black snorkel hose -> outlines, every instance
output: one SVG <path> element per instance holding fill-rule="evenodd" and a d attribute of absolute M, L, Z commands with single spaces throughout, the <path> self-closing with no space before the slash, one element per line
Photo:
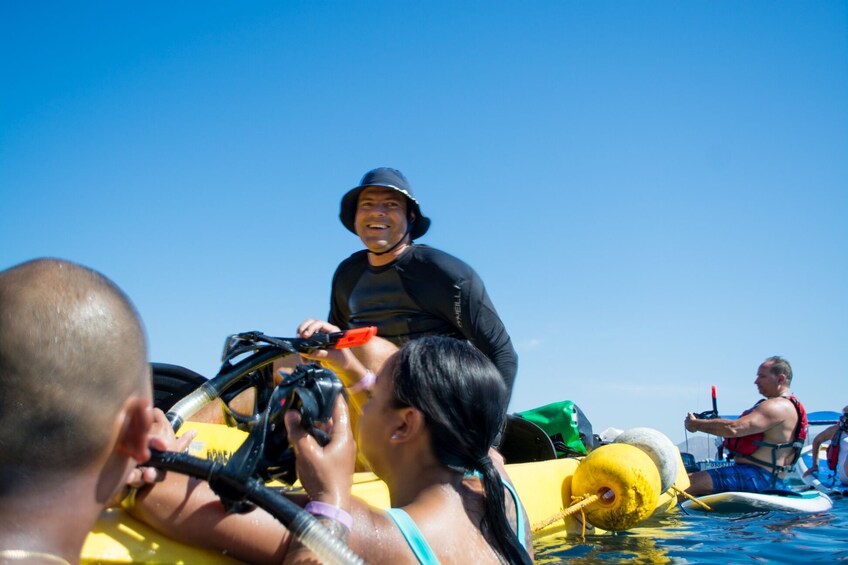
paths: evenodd
<path fill-rule="evenodd" d="M 227 370 L 222 370 L 219 374 L 205 382 L 193 392 L 179 401 L 170 409 L 166 415 L 175 432 L 178 431 L 184 422 L 193 416 L 209 403 L 218 398 L 228 389 L 246 375 L 291 353 L 273 348 L 268 348 L 241 361 Z"/>
<path fill-rule="evenodd" d="M 256 477 L 247 478 L 229 475 L 226 470 L 225 466 L 215 461 L 202 459 L 187 454 L 165 451 L 151 450 L 151 458 L 147 465 L 205 480 L 216 493 L 231 499 L 236 498 L 250 502 L 263 509 L 279 521 L 306 547 L 317 555 L 325 564 L 358 565 L 366 563 L 348 547 L 343 541 L 336 537 L 313 516 L 308 512 L 284 496 L 266 487 L 263 481 Z"/>
<path fill-rule="evenodd" d="M 331 349 L 352 347 L 363 344 L 376 334 L 376 328 L 368 327 L 331 333 L 317 332 L 309 338 L 279 338 L 266 335 L 260 332 L 244 332 L 230 337 L 235 338 L 235 346 L 226 349 L 222 366 L 217 375 L 204 383 L 191 393 L 173 405 L 165 415 L 176 432 L 185 422 L 208 404 L 229 391 L 238 389 L 241 385 L 258 384 L 249 382 L 250 376 L 270 365 L 276 360 L 295 353 L 310 353 L 318 349 Z M 234 363 L 233 359 L 245 354 L 249 355 Z"/>
<path fill-rule="evenodd" d="M 320 557 L 323 562 L 342 565 L 365 563 L 346 544 L 337 538 L 312 515 L 282 495 L 266 487 L 264 481 L 285 475 L 286 469 L 279 465 L 285 458 L 285 445 L 269 439 L 269 434 L 279 438 L 279 426 L 285 409 L 294 408 L 300 410 L 304 422 L 327 421 L 336 398 L 343 388 L 341 381 L 330 371 L 315 365 L 299 365 L 287 379 L 268 392 L 262 409 L 246 422 L 250 431 L 247 439 L 226 464 L 181 453 L 153 451 L 148 465 L 206 480 L 229 512 L 246 512 L 254 505 L 261 507 L 278 520 L 306 547 Z M 260 385 L 266 370 L 276 359 L 295 353 L 309 353 L 318 349 L 341 349 L 364 344 L 376 334 L 376 327 L 364 327 L 331 333 L 317 332 L 309 338 L 277 338 L 258 332 L 246 332 L 228 336 L 219 373 L 173 406 L 166 415 L 175 431 L 189 418 L 210 402 L 225 395 L 239 393 L 247 385 Z M 320 441 L 317 427 L 310 431 Z M 299 409 L 293 401 L 296 393 L 300 402 Z M 257 390 L 257 399 L 267 393 Z"/>

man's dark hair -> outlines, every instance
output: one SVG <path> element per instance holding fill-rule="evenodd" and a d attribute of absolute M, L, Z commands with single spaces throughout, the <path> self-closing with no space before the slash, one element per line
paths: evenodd
<path fill-rule="evenodd" d="M 764 363 L 769 363 L 769 370 L 773 376 L 778 376 L 781 374 L 785 375 L 788 383 L 791 383 L 793 375 L 791 366 L 789 362 L 780 356 L 773 356 L 766 359 Z"/>

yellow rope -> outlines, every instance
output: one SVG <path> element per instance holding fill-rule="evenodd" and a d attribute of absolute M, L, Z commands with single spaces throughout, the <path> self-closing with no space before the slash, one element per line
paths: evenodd
<path fill-rule="evenodd" d="M 571 497 L 575 500 L 579 500 L 576 503 L 546 519 L 531 526 L 534 533 L 543 529 L 553 523 L 570 515 L 580 511 L 583 517 L 583 535 L 585 538 L 585 517 L 584 508 L 600 500 L 601 496 L 596 494 L 585 497 Z"/>
<path fill-rule="evenodd" d="M 571 497 L 576 502 L 567 508 L 542 521 L 537 523 L 532 526 L 532 532 L 535 533 L 545 528 L 556 521 L 563 519 L 579 511 L 581 512 L 582 531 L 581 536 L 585 538 L 586 523 L 585 508 L 601 499 L 600 495 L 596 494 L 584 497 Z M 709 512 L 713 509 L 707 504 L 675 486 L 670 486 L 675 492 L 699 505 Z"/>
<path fill-rule="evenodd" d="M 702 501 L 698 499 L 686 492 L 672 485 L 671 489 L 672 489 L 680 495 L 690 500 L 699 505 L 708 511 L 712 511 L 711 507 Z"/>
<path fill-rule="evenodd" d="M 585 505 L 580 507 L 581 517 L 581 541 L 585 543 L 586 533 L 586 525 L 587 521 L 585 511 Z"/>

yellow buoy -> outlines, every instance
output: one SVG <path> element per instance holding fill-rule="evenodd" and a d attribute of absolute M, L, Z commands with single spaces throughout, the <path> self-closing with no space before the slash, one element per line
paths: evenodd
<path fill-rule="evenodd" d="M 656 507 L 661 491 L 660 475 L 652 459 L 643 451 L 637 447 L 627 444 L 620 443 L 604 445 L 595 449 L 582 461 L 575 471 L 571 483 L 571 497 L 585 498 L 596 494 L 600 497 L 599 501 L 587 507 L 586 514 L 588 521 L 595 526 L 608 530 L 625 530 L 632 527 L 651 515 Z"/>
<path fill-rule="evenodd" d="M 630 428 L 615 438 L 613 443 L 623 443 L 637 447 L 646 453 L 652 460 L 660 473 L 661 483 L 661 492 L 668 490 L 674 483 L 678 474 L 679 451 L 669 438 L 657 430 L 644 427 Z"/>

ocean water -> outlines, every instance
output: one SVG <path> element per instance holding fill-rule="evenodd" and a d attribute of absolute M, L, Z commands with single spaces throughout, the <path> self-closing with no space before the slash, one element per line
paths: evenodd
<path fill-rule="evenodd" d="M 654 518 L 629 531 L 579 539 L 550 538 L 536 544 L 536 562 L 542 564 L 568 563 L 573 564 L 615 563 L 638 564 L 684 564 L 813 563 L 848 563 L 848 498 L 835 498 L 833 507 L 829 512 L 802 515 L 773 512 L 749 514 L 688 514 L 679 509 L 660 518 Z"/>

